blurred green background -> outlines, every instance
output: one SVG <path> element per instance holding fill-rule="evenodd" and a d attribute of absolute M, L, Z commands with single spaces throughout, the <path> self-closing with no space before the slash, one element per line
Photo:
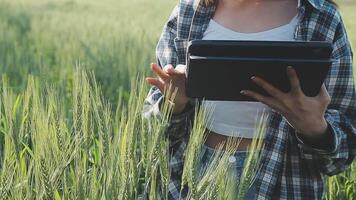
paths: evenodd
<path fill-rule="evenodd" d="M 130 89 L 137 77 L 150 74 L 148 64 L 155 61 L 155 47 L 163 27 L 169 15 L 177 0 L 37 0 L 0 0 L 0 73 L 2 79 L 8 79 L 10 87 L 17 92 L 22 92 L 27 85 L 28 75 L 34 75 L 40 82 L 50 84 L 61 95 L 60 104 L 67 108 L 65 115 L 69 115 L 73 89 L 73 80 L 75 76 L 76 66 L 93 71 L 97 80 L 103 91 L 104 99 L 115 106 L 120 95 L 126 101 L 130 94 Z M 348 196 L 351 200 L 356 194 L 356 164 L 352 164 L 352 169 L 338 176 L 330 178 L 328 184 L 330 192 L 328 196 Z M 338 2 L 352 45 L 356 48 L 356 2 L 352 0 L 339 1 Z"/>
<path fill-rule="evenodd" d="M 164 23 L 176 2 L 172 0 L 151 1 L 147 0 L 104 0 L 100 1 L 90 0 L 34 0 L 26 1 L 0 0 L 0 74 L 8 76 L 11 82 L 11 86 L 19 90 L 25 86 L 28 74 L 33 74 L 48 82 L 53 83 L 64 92 L 68 89 L 68 80 L 72 79 L 73 70 L 77 65 L 94 71 L 98 80 L 104 91 L 105 97 L 114 103 L 117 98 L 120 87 L 127 97 L 130 86 L 130 80 L 139 74 L 148 72 L 150 62 L 154 61 L 154 49 Z"/>
<path fill-rule="evenodd" d="M 127 97 L 130 86 L 130 80 L 140 74 L 148 74 L 149 63 L 154 61 L 154 49 L 164 24 L 177 1 L 169 0 L 81 0 L 0 0 L 0 74 L 8 76 L 11 82 L 11 86 L 19 90 L 24 87 L 28 74 L 33 74 L 50 83 L 54 83 L 61 91 L 66 92 L 74 68 L 78 65 L 94 71 L 97 79 L 102 87 L 106 98 L 114 104 L 120 90 Z M 356 40 L 356 4 L 351 1 L 339 1 L 340 8 L 347 27 L 353 46 L 355 46 Z"/>

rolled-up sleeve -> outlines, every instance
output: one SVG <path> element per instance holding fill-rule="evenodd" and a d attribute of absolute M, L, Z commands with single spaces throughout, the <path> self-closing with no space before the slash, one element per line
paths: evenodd
<path fill-rule="evenodd" d="M 346 30 L 340 16 L 340 21 L 336 29 L 333 46 L 332 58 L 334 61 L 326 81 L 325 80 L 326 86 L 331 97 L 331 101 L 325 114 L 325 118 L 328 124 L 328 128 L 333 139 L 332 146 L 328 149 L 318 149 L 307 144 L 296 134 L 301 155 L 303 159 L 314 160 L 323 174 L 334 175 L 346 169 L 352 162 L 356 153 L 356 95 L 354 83 L 352 59 L 353 59 L 353 54 Z"/>
<path fill-rule="evenodd" d="M 171 64 L 175 67 L 178 61 L 174 40 L 177 34 L 177 20 L 179 9 L 180 4 L 177 4 L 173 10 L 169 18 L 164 27 L 156 47 L 156 56 L 157 62 L 159 66 L 163 67 L 168 64 Z M 172 146 L 188 134 L 190 125 L 193 118 L 194 108 L 194 103 L 190 102 L 182 113 L 176 115 L 172 115 L 169 122 L 169 125 L 166 131 L 166 135 L 170 138 L 170 143 Z M 165 97 L 157 87 L 151 87 L 151 88 L 145 100 L 143 108 L 143 115 L 146 119 L 150 119 L 152 117 L 159 117 L 162 115 L 160 107 L 164 103 Z"/>

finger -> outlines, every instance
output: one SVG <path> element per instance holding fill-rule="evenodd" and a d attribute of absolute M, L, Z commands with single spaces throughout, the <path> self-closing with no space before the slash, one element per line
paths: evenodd
<path fill-rule="evenodd" d="M 170 72 L 174 71 L 174 69 L 173 65 L 169 64 L 167 65 L 163 68 L 164 69 L 162 70 L 168 74 Z"/>
<path fill-rule="evenodd" d="M 276 99 L 281 99 L 283 96 L 283 92 L 282 92 L 276 88 L 266 81 L 261 78 L 254 76 L 251 77 L 251 78 L 255 83 L 261 87 L 269 94 L 273 97 L 278 98 Z"/>
<path fill-rule="evenodd" d="M 325 84 L 322 84 L 321 89 L 318 96 L 319 98 L 328 102 L 328 104 L 331 100 L 331 98 L 326 88 Z"/>
<path fill-rule="evenodd" d="M 300 82 L 297 74 L 294 68 L 290 66 L 288 66 L 287 69 L 287 74 L 290 81 L 291 88 L 291 92 L 297 93 L 301 93 L 302 91 L 301 92 Z"/>
<path fill-rule="evenodd" d="M 182 64 L 176 66 L 176 71 L 180 72 L 181 73 L 186 73 L 186 65 L 180 65 Z"/>
<path fill-rule="evenodd" d="M 153 63 L 151 65 L 152 72 L 153 70 L 157 76 L 158 76 L 165 81 L 165 80 L 169 79 L 169 75 L 162 70 L 157 64 Z"/>
<path fill-rule="evenodd" d="M 167 71 L 168 74 L 171 75 L 178 75 L 185 74 L 186 66 L 184 65 L 177 65 L 176 68 L 169 68 Z"/>
<path fill-rule="evenodd" d="M 161 92 L 162 94 L 164 91 L 164 83 L 160 80 L 156 78 L 148 77 L 146 78 L 146 82 L 147 82 L 151 85 L 156 86 Z"/>
<path fill-rule="evenodd" d="M 281 112 L 282 111 L 282 107 L 278 102 L 277 100 L 271 97 L 267 97 L 255 92 L 248 90 L 242 90 L 240 93 L 244 95 L 248 96 L 262 103 L 263 103 L 273 109 L 277 111 L 277 112 Z"/>

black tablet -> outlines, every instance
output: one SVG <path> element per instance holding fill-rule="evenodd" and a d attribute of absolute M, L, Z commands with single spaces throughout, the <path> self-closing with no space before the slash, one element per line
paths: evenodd
<path fill-rule="evenodd" d="M 187 57 L 187 73 L 186 90 L 187 96 L 194 98 L 202 98 L 209 100 L 244 101 L 255 101 L 255 100 L 240 94 L 240 90 L 246 89 L 255 91 L 265 95 L 268 95 L 264 90 L 251 81 L 251 76 L 258 76 L 266 80 L 284 92 L 290 91 L 290 83 L 286 71 L 288 66 L 293 66 L 297 72 L 304 94 L 308 96 L 316 96 L 319 92 L 322 85 L 332 63 L 330 57 L 332 50 L 332 44 L 325 42 L 285 42 L 263 41 L 239 41 L 205 40 L 194 40 L 189 43 Z"/>

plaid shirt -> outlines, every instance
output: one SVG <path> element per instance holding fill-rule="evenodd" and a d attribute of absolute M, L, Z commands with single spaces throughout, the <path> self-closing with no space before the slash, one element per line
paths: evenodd
<path fill-rule="evenodd" d="M 331 97 L 331 102 L 325 114 L 326 119 L 334 138 L 331 150 L 319 149 L 308 145 L 299 138 L 293 128 L 289 125 L 284 117 L 274 112 L 268 117 L 265 143 L 261 157 L 262 161 L 256 174 L 256 199 L 323 199 L 325 191 L 324 180 L 326 175 L 331 176 L 343 171 L 351 164 L 356 153 L 356 96 L 352 68 L 352 60 L 353 54 L 341 16 L 335 6 L 324 0 L 299 0 L 298 7 L 299 22 L 296 27 L 294 36 L 295 40 L 310 41 L 327 41 L 333 43 L 332 59 L 335 59 L 325 81 L 326 88 Z M 188 41 L 195 39 L 201 39 L 215 10 L 216 6 L 205 6 L 201 0 L 181 0 L 174 9 L 165 25 L 157 45 L 156 51 L 157 61 L 160 66 L 186 64 L 186 52 Z M 181 186 L 181 178 L 184 162 L 184 154 L 188 141 L 190 129 L 193 122 L 194 110 L 192 106 L 179 115 L 173 115 L 167 132 L 170 142 L 170 150 L 171 156 L 170 160 L 171 178 L 169 188 L 169 199 L 178 199 Z M 152 87 L 146 99 L 143 112 L 144 117 L 160 116 L 159 106 L 164 99 L 158 88 Z M 185 186 L 182 198 L 188 190 Z"/>

